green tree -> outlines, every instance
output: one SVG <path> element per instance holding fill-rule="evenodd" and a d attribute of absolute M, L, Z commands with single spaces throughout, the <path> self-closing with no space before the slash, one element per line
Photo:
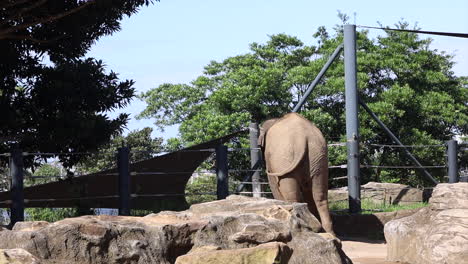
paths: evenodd
<path fill-rule="evenodd" d="M 107 169 L 116 167 L 116 155 L 118 148 L 125 146 L 129 147 L 131 151 L 130 157 L 129 158 L 131 163 L 142 160 L 151 158 L 156 154 L 164 150 L 163 142 L 162 138 L 152 138 L 151 134 L 154 129 L 147 127 L 140 130 L 136 130 L 129 132 L 127 136 L 119 135 L 112 138 L 110 142 L 99 148 L 98 153 L 88 157 L 77 166 L 77 172 L 80 174 L 84 174 L 96 172 Z"/>
<path fill-rule="evenodd" d="M 180 143 L 187 145 L 202 142 L 247 127 L 250 121 L 261 122 L 268 118 L 280 116 L 291 111 L 294 106 L 335 48 L 343 41 L 342 26 L 337 26 L 333 35 L 321 26 L 314 35 L 319 45 L 309 47 L 297 38 L 283 34 L 273 35 L 265 44 L 251 43 L 249 53 L 227 58 L 221 62 L 213 61 L 205 67 L 204 73 L 189 84 L 163 84 L 139 96 L 148 104 L 139 118 L 154 118 L 156 125 L 162 128 L 169 125 L 180 124 Z M 431 48 L 431 40 L 413 33 L 385 31 L 385 35 L 370 40 L 367 30 L 357 32 L 358 52 L 358 84 L 360 96 L 369 106 L 405 144 L 440 144 L 456 134 L 466 134 L 468 130 L 467 91 L 467 78 L 455 76 L 452 70 L 454 56 Z M 302 108 L 300 113 L 315 123 L 322 131 L 329 142 L 345 141 L 344 86 L 344 67 L 342 57 L 334 63 Z M 410 163 L 400 150 L 381 147 L 369 146 L 373 143 L 388 144 L 393 143 L 367 114 L 361 111 L 360 118 L 361 141 L 365 144 L 361 151 L 361 164 L 405 165 Z M 363 171 L 363 183 L 370 180 L 391 181 L 413 184 L 427 184 L 417 170 L 380 170 L 368 169 Z M 428 165 L 444 163 L 443 149 L 418 149 L 413 150 L 421 162 Z M 344 148 L 330 147 L 329 152 L 330 164 L 346 164 L 346 152 Z M 345 175 L 345 170 L 331 170 L 331 177 Z M 431 171 L 441 180 L 446 171 L 440 170 Z M 241 138 L 238 143 L 244 147 L 248 147 L 247 138 Z M 396 26 L 403 29 L 410 27 L 406 22 L 400 22 Z"/>
<path fill-rule="evenodd" d="M 113 136 L 119 134 L 129 118 L 127 114 L 121 114 L 115 118 L 111 118 L 105 113 L 120 108 L 127 104 L 134 95 L 133 80 L 120 81 L 114 72 L 106 70 L 102 61 L 92 58 L 84 58 L 85 54 L 98 39 L 119 30 L 121 18 L 135 14 L 141 6 L 151 4 L 152 0 L 78 0 L 56 1 L 46 0 L 30 1 L 7 0 L 0 3 L 0 49 L 2 60 L 0 71 L 0 111 L 2 115 L 0 126 L 0 152 L 8 152 L 14 143 L 25 151 L 42 152 L 79 152 L 95 150 Z M 65 166 L 70 167 L 78 161 L 79 156 L 75 155 L 60 156 Z M 34 163 L 34 159 L 27 159 L 26 162 L 29 167 Z"/>
<path fill-rule="evenodd" d="M 189 205 L 207 202 L 214 201 L 217 199 L 216 193 L 216 189 L 217 179 L 215 174 L 202 174 L 190 180 L 187 184 L 185 192 L 187 201 Z M 229 183 L 229 192 L 234 193 L 237 187 L 231 180 Z"/>

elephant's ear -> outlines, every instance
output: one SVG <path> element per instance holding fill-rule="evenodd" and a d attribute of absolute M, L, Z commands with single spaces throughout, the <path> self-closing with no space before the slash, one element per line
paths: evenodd
<path fill-rule="evenodd" d="M 265 146 L 265 140 L 266 134 L 273 124 L 274 124 L 279 120 L 275 118 L 276 119 L 270 119 L 266 121 L 260 126 L 259 131 L 258 145 L 262 147 L 264 150 Z"/>
<path fill-rule="evenodd" d="M 265 130 L 262 128 L 260 128 L 258 142 L 258 146 L 260 146 L 263 150 L 265 146 Z"/>

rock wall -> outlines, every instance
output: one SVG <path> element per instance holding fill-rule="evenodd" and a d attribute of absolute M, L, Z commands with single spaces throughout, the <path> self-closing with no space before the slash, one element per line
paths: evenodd
<path fill-rule="evenodd" d="M 387 243 L 387 257 L 389 260 L 407 262 L 414 264 L 468 264 L 468 183 L 457 183 L 455 184 L 440 184 L 436 186 L 429 202 L 430 206 L 422 209 L 411 216 L 388 222 L 384 228 L 385 236 Z"/>
<path fill-rule="evenodd" d="M 416 188 L 412 188 L 407 185 L 391 183 L 384 183 L 370 182 L 361 186 L 361 200 L 367 199 L 377 204 L 400 204 L 400 205 L 416 203 L 426 201 L 428 200 L 431 194 L 431 190 L 421 190 Z M 348 191 L 346 186 L 341 188 L 332 189 L 328 191 L 329 198 L 329 202 L 340 201 L 348 201 Z"/>
<path fill-rule="evenodd" d="M 203 258 L 213 260 L 205 263 L 293 263 L 297 264 L 318 263 L 334 264 L 351 263 L 341 249 L 340 241 L 325 234 L 319 234 L 321 227 L 319 222 L 308 210 L 306 204 L 290 203 L 271 199 L 231 196 L 224 200 L 195 205 L 185 212 L 163 212 L 142 217 L 106 216 L 86 216 L 67 219 L 53 223 L 41 222 L 18 222 L 12 230 L 0 230 L 0 248 L 7 249 L 20 248 L 26 250 L 43 263 L 179 263 L 201 263 Z"/>

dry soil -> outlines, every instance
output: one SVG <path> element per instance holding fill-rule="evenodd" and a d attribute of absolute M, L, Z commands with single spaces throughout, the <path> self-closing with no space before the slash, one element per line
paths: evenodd
<path fill-rule="evenodd" d="M 354 264 L 404 264 L 399 262 L 386 261 L 386 245 L 385 241 L 379 240 L 371 240 L 363 238 L 341 238 L 342 244 L 343 249 L 347 256 L 350 257 Z"/>

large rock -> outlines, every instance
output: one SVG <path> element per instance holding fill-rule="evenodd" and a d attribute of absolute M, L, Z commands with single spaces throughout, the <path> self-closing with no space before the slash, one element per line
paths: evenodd
<path fill-rule="evenodd" d="M 174 263 L 178 257 L 191 252 L 192 256 L 182 257 L 180 261 L 197 258 L 205 248 L 217 248 L 220 252 L 211 252 L 212 256 L 226 253 L 230 254 L 239 249 L 254 248 L 251 256 L 256 256 L 257 252 L 269 251 L 268 256 L 274 255 L 272 250 L 257 246 L 274 243 L 278 246 L 275 254 L 285 261 L 289 248 L 293 252 L 288 263 L 352 263 L 344 254 L 337 239 L 317 233 L 321 228 L 319 222 L 308 210 L 306 204 L 292 203 L 262 198 L 251 198 L 240 196 L 231 196 L 224 200 L 195 205 L 183 212 L 163 212 L 142 217 L 106 216 L 86 216 L 67 219 L 53 223 L 41 222 L 20 222 L 11 230 L 0 231 L 0 248 L 23 248 L 46 263 Z"/>
<path fill-rule="evenodd" d="M 22 248 L 46 262 L 57 263 L 173 263 L 178 256 L 189 251 L 192 246 L 191 235 L 207 223 L 183 219 L 160 217 L 85 216 L 76 218 L 70 218 L 40 227 L 33 222 L 27 223 L 20 223 L 11 231 L 7 230 L 0 232 L 0 248 Z"/>
<path fill-rule="evenodd" d="M 267 242 L 277 241 L 285 243 L 294 251 L 288 263 L 298 264 L 303 263 L 350 263 L 349 259 L 343 253 L 338 240 L 332 237 L 323 237 L 316 233 L 320 228 L 320 224 L 317 220 L 308 210 L 306 204 L 294 203 L 289 203 L 277 200 L 261 198 L 252 198 L 240 196 L 231 196 L 224 200 L 192 206 L 189 211 L 199 215 L 210 215 L 210 222 L 194 235 L 194 248 L 209 246 L 218 246 L 225 249 L 252 247 Z"/>
<path fill-rule="evenodd" d="M 361 186 L 361 199 L 369 200 L 377 204 L 398 204 L 402 205 L 407 204 L 411 204 L 419 202 L 427 201 L 430 191 L 424 191 L 416 188 L 412 188 L 407 185 L 391 183 L 384 183 L 370 182 Z M 329 202 L 344 201 L 348 201 L 348 191 L 347 187 L 338 188 L 329 190 L 328 195 Z"/>
<path fill-rule="evenodd" d="M 186 255 L 181 256 L 177 259 L 175 264 L 287 264 L 292 252 L 286 244 L 278 242 L 269 242 L 271 243 L 262 244 L 258 246 L 250 248 L 234 249 L 221 250 L 220 248 L 206 247 L 199 248 L 199 250 L 195 250 Z"/>
<path fill-rule="evenodd" d="M 0 264 L 39 264 L 41 263 L 38 259 L 28 252 L 26 250 L 17 248 L 18 249 L 0 249 Z"/>
<path fill-rule="evenodd" d="M 387 259 L 395 261 L 402 261 L 414 264 L 468 264 L 468 183 L 458 183 L 454 184 L 440 184 L 436 186 L 429 202 L 430 206 L 422 209 L 415 214 L 411 216 L 388 222 L 384 228 L 385 236 L 387 243 Z"/>

